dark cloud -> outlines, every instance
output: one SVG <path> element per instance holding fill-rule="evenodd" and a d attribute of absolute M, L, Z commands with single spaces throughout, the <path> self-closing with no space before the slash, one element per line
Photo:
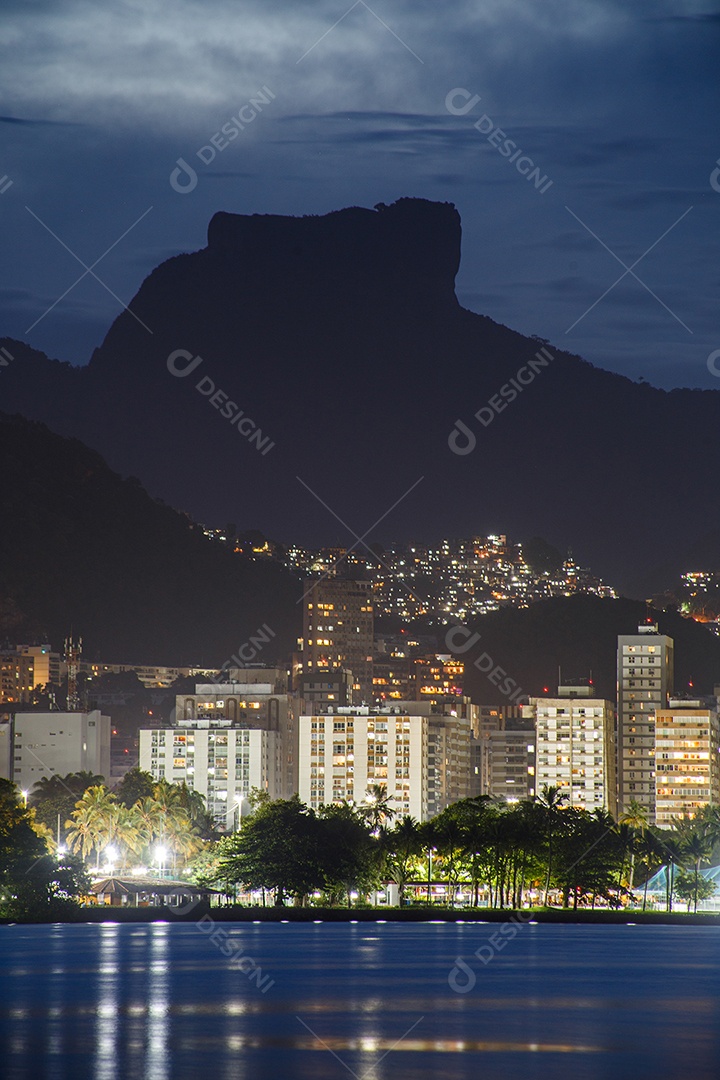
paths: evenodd
<path fill-rule="evenodd" d="M 60 121 L 43 118 L 27 118 L 11 116 L 0 116 L 0 123 L 27 126 L 61 126 L 66 127 L 81 126 L 68 121 Z"/>
<path fill-rule="evenodd" d="M 557 339 L 622 269 L 564 210 L 568 205 L 630 263 L 692 202 L 698 207 L 677 233 L 654 249 L 648 275 L 661 297 L 680 297 L 681 315 L 696 330 L 693 341 L 638 284 L 626 279 L 573 331 L 573 347 L 595 362 L 646 373 L 655 364 L 664 379 L 686 366 L 704 386 L 697 348 L 718 348 L 713 324 L 720 197 L 708 182 L 720 151 L 716 130 L 718 102 L 716 25 L 720 15 L 697 13 L 689 0 L 546 0 L 462 0 L 438 10 L 437 0 L 397 0 L 377 13 L 425 62 L 421 64 L 361 6 L 331 30 L 341 13 L 335 0 L 299 5 L 290 1 L 177 0 L 170 17 L 159 7 L 119 0 L 113 5 L 6 0 L 0 12 L 0 86 L 6 110 L 2 167 L 13 184 L 0 198 L 4 243 L 0 249 L 3 325 L 20 337 L 28 324 L 27 308 L 49 303 L 71 283 L 76 264 L 21 209 L 27 203 L 88 263 L 114 242 L 149 204 L 155 212 L 116 246 L 98 270 L 126 302 L 156 262 L 206 243 L 207 222 L 218 209 L 239 213 L 319 214 L 348 205 L 374 205 L 408 194 L 455 202 L 463 218 L 463 259 L 457 286 L 464 303 L 522 331 Z M 119 308 L 100 286 L 85 282 L 32 331 L 30 344 L 79 360 L 100 340 Z M 541 196 L 473 125 L 486 112 L 554 183 Z M 263 85 L 272 88 L 273 100 L 208 167 L 195 154 Z M 198 183 L 191 195 L 173 193 L 168 179 L 179 157 L 196 164 Z M 457 86 L 481 99 L 464 117 L 447 113 L 445 96 Z M 632 334 L 610 316 L 630 310 L 643 312 Z"/>

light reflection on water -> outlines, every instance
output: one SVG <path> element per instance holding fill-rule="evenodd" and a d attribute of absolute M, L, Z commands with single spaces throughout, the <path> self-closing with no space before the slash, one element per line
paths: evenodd
<path fill-rule="evenodd" d="M 228 932 L 276 981 L 265 996 L 192 924 L 0 927 L 0 1074 L 4 1080 L 126 1080 L 211 1080 L 339 1080 L 353 1073 L 368 1080 L 466 1080 L 549 1080 L 561 1073 L 576 1080 L 645 1080 L 716 1080 L 720 1074 L 720 929 L 687 927 L 528 927 L 485 967 L 475 962 L 477 982 L 471 994 L 452 993 L 447 977 L 458 955 L 471 959 L 493 928 L 466 925 L 390 925 L 226 925 Z"/>

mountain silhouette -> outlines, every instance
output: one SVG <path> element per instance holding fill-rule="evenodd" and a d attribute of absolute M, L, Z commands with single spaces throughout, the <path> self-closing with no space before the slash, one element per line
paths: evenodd
<path fill-rule="evenodd" d="M 602 599 L 587 594 L 539 601 L 526 609 L 504 608 L 476 620 L 471 627 L 480 637 L 463 655 L 465 666 L 464 692 L 481 704 L 514 703 L 498 691 L 498 675 L 492 683 L 486 675 L 498 664 L 514 682 L 508 691 L 518 699 L 556 693 L 559 673 L 566 684 L 592 678 L 596 695 L 615 702 L 617 694 L 617 639 L 620 634 L 634 634 L 650 613 L 662 633 L 674 638 L 675 692 L 678 696 L 692 694 L 713 695 L 720 668 L 720 639 L 699 623 L 676 612 L 648 609 L 644 603 L 625 599 Z"/>
<path fill-rule="evenodd" d="M 0 373 L 1 408 L 41 421 L 60 434 L 78 437 L 102 454 L 115 471 L 140 477 L 147 490 L 209 525 L 233 521 L 286 543 L 350 545 L 365 540 L 418 539 L 503 532 L 518 537 L 542 535 L 630 595 L 643 596 L 663 587 L 662 567 L 680 565 L 697 549 L 720 566 L 720 504 L 712 497 L 720 467 L 720 445 L 712 437 L 720 422 L 720 394 L 710 390 L 660 390 L 602 370 L 548 343 L 524 336 L 459 306 L 453 284 L 460 262 L 461 222 L 454 205 L 403 198 L 390 206 L 345 209 L 320 217 L 216 214 L 209 224 L 207 248 L 167 260 L 151 273 L 84 368 L 56 362 L 12 339 L 0 340 L 13 359 Z"/>
<path fill-rule="evenodd" d="M 97 454 L 76 440 L 60 437 L 39 423 L 0 414 L 0 520 L 0 641 L 50 641 L 57 650 L 71 629 L 83 638 L 86 658 L 114 662 L 219 667 L 255 635 L 258 639 L 258 662 L 284 661 L 301 630 L 300 583 L 275 563 L 255 563 L 235 557 L 228 548 L 212 541 L 185 516 L 151 498 L 136 478 L 120 479 Z"/>

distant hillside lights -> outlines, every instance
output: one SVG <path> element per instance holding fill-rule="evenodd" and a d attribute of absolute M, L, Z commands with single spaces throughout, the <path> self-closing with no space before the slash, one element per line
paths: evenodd
<path fill-rule="evenodd" d="M 194 386 L 199 394 L 208 399 L 211 405 L 252 444 L 265 456 L 275 445 L 268 436 L 264 436 L 261 430 L 252 419 L 246 416 L 244 412 L 223 390 L 217 388 L 215 383 L 209 376 L 205 376 Z M 167 359 L 167 369 L 175 378 L 185 378 L 192 374 L 203 362 L 203 358 L 198 355 L 194 356 L 186 350 L 179 349 L 172 352 Z"/>
<path fill-rule="evenodd" d="M 473 415 L 485 428 L 490 425 L 498 414 L 506 409 L 518 396 L 522 391 L 534 381 L 540 370 L 548 366 L 555 357 L 543 346 L 528 363 L 520 367 L 514 376 Z M 466 456 L 474 450 L 477 442 L 475 434 L 462 420 L 458 419 L 448 438 L 448 443 L 452 452 L 460 456 Z"/>

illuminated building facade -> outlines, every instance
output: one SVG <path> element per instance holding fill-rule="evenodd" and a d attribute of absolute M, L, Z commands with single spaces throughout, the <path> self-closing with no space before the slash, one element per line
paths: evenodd
<path fill-rule="evenodd" d="M 703 806 L 720 804 L 720 729 L 716 698 L 711 706 L 701 700 L 670 699 L 667 708 L 658 709 L 655 714 L 655 743 L 656 825 L 670 827 L 674 818 L 686 816 L 694 817 Z"/>
<path fill-rule="evenodd" d="M 323 715 L 302 715 L 299 720 L 299 796 L 314 810 L 325 804 L 352 801 L 363 803 L 368 786 L 385 785 L 396 816 L 411 815 L 421 822 L 433 816 L 450 804 L 469 795 L 471 722 L 468 717 L 425 704 L 422 709 L 415 709 L 412 703 L 402 703 L 396 711 L 382 711 L 361 707 L 348 708 Z"/>
<path fill-rule="evenodd" d="M 171 783 L 183 783 L 204 796 L 208 811 L 218 828 L 231 832 L 250 809 L 248 798 L 253 787 L 265 792 L 272 798 L 281 798 L 282 758 L 279 732 L 215 721 L 186 722 L 173 728 L 157 729 L 141 729 L 139 733 L 139 767 L 151 773 L 156 780 L 164 779 Z"/>
<path fill-rule="evenodd" d="M 615 816 L 617 812 L 615 729 L 615 708 L 613 702 L 593 697 L 591 686 L 565 686 L 559 688 L 557 697 L 530 698 L 529 705 L 522 707 L 523 715 L 533 720 L 536 728 L 536 786 L 539 794 L 545 786 L 556 786 L 567 799 L 567 806 L 590 812 L 604 810 Z"/>
<path fill-rule="evenodd" d="M 198 729 L 222 727 L 243 728 L 268 731 L 275 734 L 280 763 L 280 778 L 273 778 L 272 787 L 278 797 L 291 797 L 297 790 L 297 746 L 296 701 L 295 696 L 287 692 L 287 672 L 283 669 L 232 669 L 243 681 L 195 684 L 195 694 L 181 694 L 176 696 L 174 725 L 193 727 Z"/>
<path fill-rule="evenodd" d="M 649 622 L 639 626 L 637 635 L 622 635 L 618 638 L 617 681 L 618 690 L 617 735 L 618 810 L 621 814 L 633 799 L 647 808 L 649 822 L 655 821 L 655 710 L 664 709 L 673 690 L 674 666 L 674 642 L 670 637 L 659 634 L 657 624 Z"/>
<path fill-rule="evenodd" d="M 487 795 L 496 800 L 513 803 L 530 798 L 535 794 L 535 731 L 534 720 L 523 718 L 521 706 L 478 706 L 479 718 L 475 734 L 471 746 L 471 795 Z"/>
<path fill-rule="evenodd" d="M 326 578 L 318 581 L 306 583 L 307 592 L 304 603 L 303 634 L 303 671 L 318 672 L 339 669 L 349 669 L 353 675 L 354 702 L 370 703 L 373 699 L 373 644 L 374 622 L 371 582 L 339 578 Z"/>

